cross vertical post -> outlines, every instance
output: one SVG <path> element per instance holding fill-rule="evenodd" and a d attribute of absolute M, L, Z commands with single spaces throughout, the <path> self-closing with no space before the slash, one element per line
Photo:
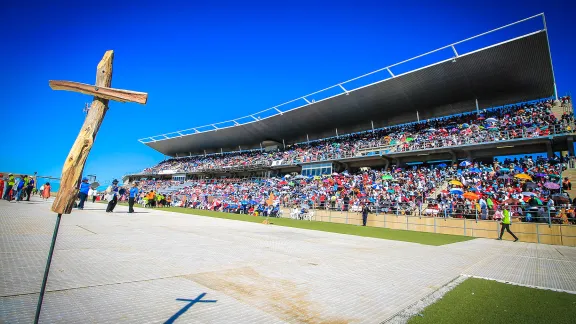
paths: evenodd
<path fill-rule="evenodd" d="M 134 102 L 146 105 L 148 93 L 109 88 L 111 87 L 114 51 L 108 50 L 97 66 L 96 83 L 92 85 L 68 81 L 58 81 L 50 80 L 49 85 L 54 90 L 63 90 L 82 93 L 95 96 L 89 108 L 83 125 L 64 163 L 59 190 L 51 208 L 57 214 L 57 218 L 45 269 L 37 306 L 34 323 L 38 323 L 40 315 L 51 263 L 62 214 L 70 214 L 74 203 L 78 195 L 80 182 L 86 161 L 94 142 L 99 129 L 107 111 L 109 100 L 124 102 Z"/>

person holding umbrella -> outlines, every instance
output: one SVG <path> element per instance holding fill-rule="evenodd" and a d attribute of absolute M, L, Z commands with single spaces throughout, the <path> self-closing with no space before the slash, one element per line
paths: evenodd
<path fill-rule="evenodd" d="M 504 204 L 503 215 L 501 225 L 502 225 L 500 233 L 498 240 L 501 240 L 505 230 L 514 238 L 514 242 L 518 242 L 518 237 L 514 235 L 514 234 L 510 229 L 511 222 L 511 218 L 512 216 L 507 203 Z"/>

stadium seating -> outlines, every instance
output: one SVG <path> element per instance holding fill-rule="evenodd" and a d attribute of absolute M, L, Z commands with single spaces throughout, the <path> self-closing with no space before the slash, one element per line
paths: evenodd
<path fill-rule="evenodd" d="M 258 215 L 278 216 L 282 207 L 286 209 L 286 215 L 295 219 L 314 219 L 314 210 L 350 213 L 359 213 L 362 205 L 368 205 L 373 212 L 395 214 L 493 220 L 498 220 L 504 203 L 510 205 L 516 217 L 525 222 L 534 222 L 567 224 L 576 222 L 571 208 L 564 214 L 560 213 L 560 206 L 570 203 L 569 198 L 560 194 L 560 175 L 569 163 L 575 162 L 562 159 L 551 159 L 526 157 L 521 159 L 496 161 L 492 165 L 465 162 L 452 166 L 395 168 L 391 171 L 367 170 L 352 174 L 346 172 L 319 177 L 287 176 L 280 178 L 254 179 L 218 179 L 179 181 L 146 181 L 141 184 L 142 196 L 153 190 L 172 197 L 172 206 Z M 273 195 L 273 205 L 269 205 L 270 195 Z"/>
<path fill-rule="evenodd" d="M 237 152 L 171 159 L 143 171 L 146 174 L 157 174 L 165 170 L 176 172 L 195 172 L 256 170 L 272 165 L 292 165 L 304 162 L 326 161 L 356 156 L 375 154 L 373 152 L 403 152 L 480 143 L 484 143 L 523 138 L 530 138 L 567 133 L 573 130 L 574 119 L 572 114 L 556 109 L 552 112 L 552 100 L 542 100 L 529 104 L 521 104 L 485 110 L 479 114 L 471 113 L 434 119 L 410 124 L 389 127 L 367 132 L 346 135 L 314 142 L 289 145 L 285 149 L 272 152 L 257 151 Z M 571 98 L 565 97 L 561 101 L 568 104 Z"/>

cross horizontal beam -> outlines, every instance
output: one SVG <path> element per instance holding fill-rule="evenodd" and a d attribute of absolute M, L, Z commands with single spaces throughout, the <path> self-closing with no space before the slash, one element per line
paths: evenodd
<path fill-rule="evenodd" d="M 92 95 L 101 98 L 121 102 L 133 102 L 141 104 L 146 104 L 148 95 L 147 93 L 127 90 L 104 87 L 100 87 L 71 81 L 51 80 L 49 82 L 50 87 L 54 90 L 62 90 L 83 93 L 83 94 Z"/>

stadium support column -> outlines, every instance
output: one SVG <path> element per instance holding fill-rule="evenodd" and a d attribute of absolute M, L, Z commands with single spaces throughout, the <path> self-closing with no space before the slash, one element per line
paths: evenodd
<path fill-rule="evenodd" d="M 339 137 L 337 128 L 335 128 L 335 131 L 336 137 Z"/>
<path fill-rule="evenodd" d="M 477 97 L 475 100 L 476 110 L 478 115 L 480 113 L 479 110 L 479 105 Z"/>
<path fill-rule="evenodd" d="M 283 149 L 285 149 L 285 140 L 283 139 L 282 141 L 283 145 Z"/>
<path fill-rule="evenodd" d="M 547 157 L 550 159 L 554 157 L 554 153 L 552 147 L 552 143 L 551 141 L 547 141 L 546 144 L 547 153 Z"/>
<path fill-rule="evenodd" d="M 307 143 L 309 143 L 310 142 L 309 137 L 308 133 L 307 135 L 306 133 L 307 139 Z"/>
<path fill-rule="evenodd" d="M 374 125 L 373 121 L 371 119 L 372 132 L 374 133 L 375 132 Z"/>
<path fill-rule="evenodd" d="M 547 43 L 548 44 L 549 56 L 551 67 L 552 74 L 554 87 L 554 91 L 555 99 L 558 100 L 558 95 L 556 82 L 555 77 L 554 68 L 553 68 L 551 52 L 550 45 L 547 28 L 546 22 L 545 15 L 546 14 L 542 13 L 543 25 L 545 32 Z"/>
<path fill-rule="evenodd" d="M 574 138 L 571 136 L 570 135 L 567 139 L 567 143 L 569 156 L 575 156 L 574 143 Z"/>
<path fill-rule="evenodd" d="M 382 157 L 384 160 L 385 161 L 384 170 L 387 170 L 389 168 L 390 164 L 390 160 L 388 158 L 384 157 Z"/>
<path fill-rule="evenodd" d="M 420 112 L 416 111 L 417 119 L 418 122 L 420 122 L 419 113 Z"/>
<path fill-rule="evenodd" d="M 454 151 L 451 150 L 448 152 L 451 156 L 452 160 L 452 164 L 456 164 L 457 162 L 457 156 Z"/>

